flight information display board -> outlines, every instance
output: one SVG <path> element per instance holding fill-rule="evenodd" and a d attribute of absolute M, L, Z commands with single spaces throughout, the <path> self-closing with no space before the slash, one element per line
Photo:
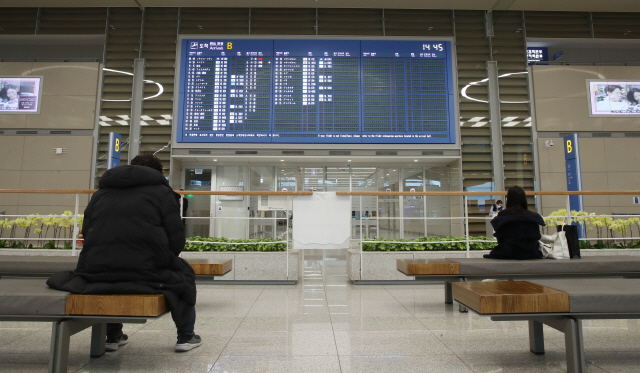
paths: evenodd
<path fill-rule="evenodd" d="M 183 39 L 181 47 L 177 142 L 184 143 L 428 143 L 452 144 L 456 142 L 453 88 L 451 65 L 451 43 L 447 41 L 306 40 L 227 39 Z"/>

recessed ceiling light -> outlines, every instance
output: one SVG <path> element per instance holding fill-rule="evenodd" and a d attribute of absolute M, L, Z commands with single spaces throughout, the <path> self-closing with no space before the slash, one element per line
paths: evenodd
<path fill-rule="evenodd" d="M 282 162 L 285 160 L 280 160 Z"/>
<path fill-rule="evenodd" d="M 217 161 L 217 159 L 214 159 L 214 161 Z"/>
<path fill-rule="evenodd" d="M 351 162 L 351 160 L 346 160 L 349 162 Z"/>
<path fill-rule="evenodd" d="M 414 162 L 418 162 L 418 160 L 414 160 Z"/>

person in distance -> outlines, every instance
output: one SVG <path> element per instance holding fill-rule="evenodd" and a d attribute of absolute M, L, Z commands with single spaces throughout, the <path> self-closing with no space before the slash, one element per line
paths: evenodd
<path fill-rule="evenodd" d="M 492 214 L 496 214 L 503 210 L 503 203 L 501 200 L 497 200 L 496 203 L 497 204 L 492 205 L 490 212 Z"/>
<path fill-rule="evenodd" d="M 150 153 L 134 157 L 130 165 L 115 167 L 105 172 L 99 183 L 99 189 L 92 197 L 84 213 L 83 226 L 84 246 L 80 254 L 76 270 L 72 272 L 60 272 L 52 275 L 46 283 L 52 288 L 79 294 L 163 294 L 177 329 L 178 335 L 175 352 L 187 351 L 201 345 L 201 338 L 194 333 L 196 296 L 195 275 L 190 265 L 178 256 L 185 247 L 185 231 L 180 216 L 179 195 L 172 190 L 162 173 L 162 163 Z M 114 351 L 128 342 L 128 336 L 122 333 L 122 324 L 108 324 L 106 350 Z"/>
<path fill-rule="evenodd" d="M 504 259 L 515 259 L 522 260 L 543 258 L 538 242 L 541 238 L 540 227 L 545 225 L 541 216 L 537 213 L 528 210 L 526 195 L 524 190 L 517 186 L 508 189 L 506 201 L 506 209 L 502 211 L 491 221 L 498 244 L 490 253 L 484 255 L 485 258 Z"/>

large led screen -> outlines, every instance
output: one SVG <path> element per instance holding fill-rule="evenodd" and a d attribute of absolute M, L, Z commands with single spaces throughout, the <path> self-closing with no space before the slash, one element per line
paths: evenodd
<path fill-rule="evenodd" d="M 640 116 L 640 81 L 616 81 L 588 80 L 590 116 Z"/>
<path fill-rule="evenodd" d="M 181 46 L 177 142 L 188 143 L 455 143 L 455 123 L 450 41 L 308 40 L 276 40 L 184 39 Z"/>
<path fill-rule="evenodd" d="M 40 110 L 41 85 L 42 77 L 6 77 L 0 76 L 0 114 L 37 114 Z"/>

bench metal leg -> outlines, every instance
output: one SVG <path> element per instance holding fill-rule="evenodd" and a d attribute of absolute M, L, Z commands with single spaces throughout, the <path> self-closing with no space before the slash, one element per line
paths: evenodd
<path fill-rule="evenodd" d="M 66 373 L 68 366 L 68 358 L 69 352 L 70 334 L 68 328 L 66 328 L 64 322 L 54 322 L 52 328 L 52 336 L 50 349 L 49 368 L 49 373 Z"/>
<path fill-rule="evenodd" d="M 534 320 L 528 320 L 529 328 L 529 337 L 530 351 L 535 354 L 545 354 L 544 343 L 544 339 L 543 326 L 542 322 Z"/>
<path fill-rule="evenodd" d="M 566 319 L 567 327 L 566 325 L 565 340 L 565 344 L 567 359 L 567 367 L 569 373 L 586 373 L 587 370 L 584 352 L 582 321 L 573 319 Z"/>
<path fill-rule="evenodd" d="M 91 340 L 91 344 L 90 357 L 99 357 L 105 354 L 106 334 L 106 323 L 100 323 L 93 325 L 92 329 Z"/>
<path fill-rule="evenodd" d="M 452 287 L 452 282 L 445 281 L 445 304 L 453 304 Z"/>
<path fill-rule="evenodd" d="M 561 320 L 545 320 L 544 323 L 565 334 L 565 343 L 567 366 L 567 373 L 586 373 L 587 369 L 584 351 L 582 321 L 578 319 L 568 318 L 564 318 Z"/>
<path fill-rule="evenodd" d="M 68 364 L 70 337 L 75 334 L 89 327 L 93 326 L 96 322 L 75 320 L 64 320 L 62 321 L 54 322 L 52 328 L 52 333 L 49 364 L 49 373 L 66 373 L 68 368 Z"/>
<path fill-rule="evenodd" d="M 459 312 L 462 313 L 466 313 L 468 312 L 468 308 L 467 308 L 460 303 L 459 306 Z M 460 279 L 461 282 L 467 282 L 467 279 L 465 278 Z"/>

